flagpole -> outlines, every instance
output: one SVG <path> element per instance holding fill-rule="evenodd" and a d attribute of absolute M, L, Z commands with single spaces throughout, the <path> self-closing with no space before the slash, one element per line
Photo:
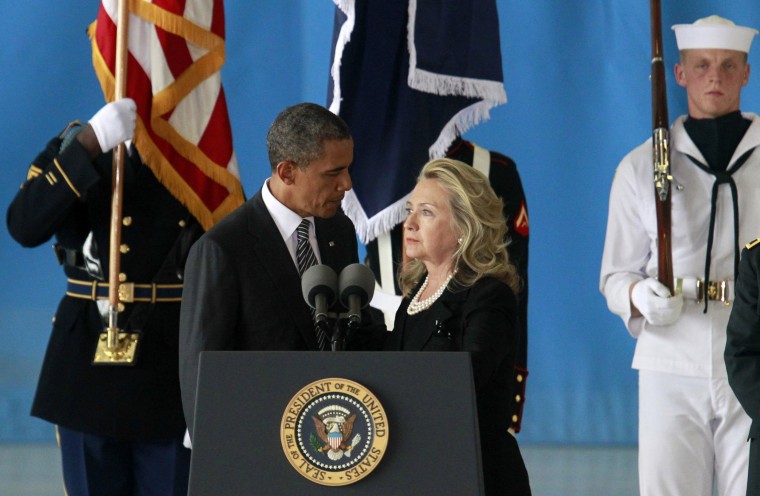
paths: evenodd
<path fill-rule="evenodd" d="M 96 363 L 118 363 L 129 364 L 133 362 L 135 349 L 137 342 L 137 334 L 121 333 L 118 327 L 118 316 L 120 309 L 120 259 L 123 192 L 123 182 L 125 151 L 124 142 L 115 147 L 113 156 L 112 201 L 111 211 L 108 292 L 109 309 L 108 316 L 108 326 L 106 332 L 101 334 L 94 361 Z M 118 0 L 118 13 L 116 39 L 116 50 L 114 82 L 114 102 L 126 97 L 128 41 L 128 23 L 129 17 L 128 0 Z"/>

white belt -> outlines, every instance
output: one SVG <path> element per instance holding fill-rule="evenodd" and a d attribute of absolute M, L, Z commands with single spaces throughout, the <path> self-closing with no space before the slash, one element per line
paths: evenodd
<path fill-rule="evenodd" d="M 734 297 L 733 291 L 734 282 L 728 279 L 720 281 L 708 281 L 706 284 L 702 279 L 691 277 L 685 277 L 683 278 L 676 278 L 675 283 L 675 288 L 676 294 L 682 294 L 684 298 L 697 301 L 699 303 L 703 302 L 706 294 L 707 300 L 720 301 L 729 306 Z"/>

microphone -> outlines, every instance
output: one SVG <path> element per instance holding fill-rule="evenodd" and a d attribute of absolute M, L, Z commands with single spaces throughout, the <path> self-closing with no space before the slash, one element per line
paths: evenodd
<path fill-rule="evenodd" d="M 328 326 L 328 309 L 335 303 L 338 284 L 338 278 L 334 270 L 326 265 L 318 264 L 312 266 L 303 273 L 301 280 L 303 297 L 310 307 L 315 309 L 315 321 L 318 326 Z"/>
<path fill-rule="evenodd" d="M 348 310 L 349 325 L 357 326 L 361 321 L 361 309 L 366 307 L 372 298 L 375 286 L 375 278 L 373 272 L 365 265 L 359 263 L 355 263 L 345 267 L 342 271 L 339 278 L 340 298 L 341 302 Z"/>

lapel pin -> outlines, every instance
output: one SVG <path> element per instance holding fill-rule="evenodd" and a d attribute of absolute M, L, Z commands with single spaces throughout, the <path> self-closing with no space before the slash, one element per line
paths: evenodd
<path fill-rule="evenodd" d="M 329 243 L 328 243 L 330 247 L 334 247 L 335 246 L 335 242 L 333 241 L 329 241 Z"/>

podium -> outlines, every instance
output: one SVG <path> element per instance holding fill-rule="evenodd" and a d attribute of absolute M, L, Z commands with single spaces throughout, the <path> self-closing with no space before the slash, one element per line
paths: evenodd
<path fill-rule="evenodd" d="M 208 351 L 201 354 L 199 371 L 189 488 L 189 496 L 222 495 L 411 495 L 479 495 L 483 493 L 480 447 L 473 379 L 469 354 L 464 352 L 296 352 Z M 381 459 L 370 473 L 354 483 L 332 486 L 311 481 L 293 466 L 286 455 L 281 429 L 285 414 L 295 395 L 310 383 L 332 378 L 340 378 L 360 384 L 372 393 L 381 404 L 387 421 L 387 445 Z"/>

